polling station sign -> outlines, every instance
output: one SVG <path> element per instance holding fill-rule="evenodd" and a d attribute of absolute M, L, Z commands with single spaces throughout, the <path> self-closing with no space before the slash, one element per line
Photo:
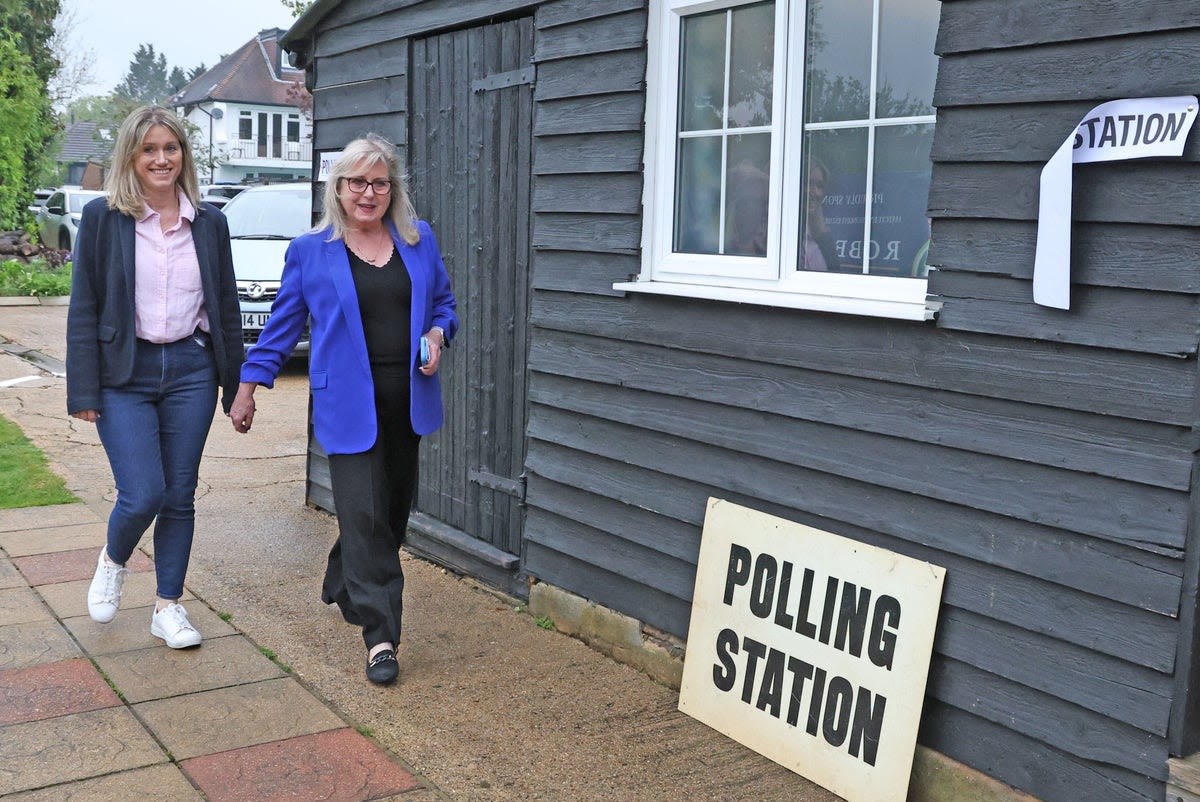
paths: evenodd
<path fill-rule="evenodd" d="M 904 802 L 907 793 L 945 569 L 721 500 L 709 499 L 703 531 L 679 704 L 680 710 L 852 802 Z"/>
<path fill-rule="evenodd" d="M 1197 99 L 1194 95 L 1113 100 L 1093 108 L 1065 140 L 1042 170 L 1039 186 L 1038 224 L 1032 294 L 1037 304 L 1066 310 L 1070 308 L 1070 279 L 1073 164 L 1155 157 L 1177 157 L 1182 154 L 1187 137 L 1197 116 Z"/>

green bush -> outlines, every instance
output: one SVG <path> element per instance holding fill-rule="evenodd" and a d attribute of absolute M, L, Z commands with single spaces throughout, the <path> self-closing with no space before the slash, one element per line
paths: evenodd
<path fill-rule="evenodd" d="M 27 264 L 17 260 L 7 260 L 0 263 L 0 296 L 66 296 L 70 294 L 71 280 L 71 262 L 57 266 L 47 259 L 37 258 Z"/>

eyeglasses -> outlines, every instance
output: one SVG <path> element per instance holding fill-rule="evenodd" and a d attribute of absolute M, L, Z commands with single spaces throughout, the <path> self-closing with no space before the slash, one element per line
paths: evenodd
<path fill-rule="evenodd" d="M 378 179 L 369 181 L 361 177 L 350 177 L 344 179 L 348 187 L 353 193 L 358 194 L 365 192 L 369 185 L 377 195 L 385 195 L 391 192 L 392 181 L 385 179 Z"/>

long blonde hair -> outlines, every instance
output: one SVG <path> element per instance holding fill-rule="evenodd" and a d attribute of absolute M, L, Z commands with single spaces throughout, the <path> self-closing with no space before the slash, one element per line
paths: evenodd
<path fill-rule="evenodd" d="M 182 158 L 181 171 L 176 183 L 195 208 L 199 208 L 199 185 L 192 150 L 182 123 L 171 110 L 151 104 L 137 108 L 126 117 L 119 127 L 113 151 L 111 166 L 105 180 L 105 189 L 109 192 L 108 207 L 139 218 L 145 209 L 145 198 L 134 165 L 146 136 L 153 126 L 165 127 L 179 143 Z"/>
<path fill-rule="evenodd" d="M 381 163 L 385 164 L 392 187 L 385 217 L 390 218 L 402 239 L 411 246 L 419 242 L 415 213 L 396 149 L 378 134 L 368 134 L 350 142 L 330 169 L 323 196 L 322 216 L 316 225 L 317 230 L 332 229 L 331 239 L 343 239 L 346 231 L 348 219 L 338 194 L 340 180 L 361 173 Z"/>

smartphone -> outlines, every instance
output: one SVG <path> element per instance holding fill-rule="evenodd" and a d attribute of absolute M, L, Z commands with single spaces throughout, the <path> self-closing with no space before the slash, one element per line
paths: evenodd
<path fill-rule="evenodd" d="M 420 362 L 420 366 L 424 367 L 429 364 L 430 356 L 429 345 L 428 340 L 425 336 L 421 336 L 420 341 L 419 356 Z"/>

